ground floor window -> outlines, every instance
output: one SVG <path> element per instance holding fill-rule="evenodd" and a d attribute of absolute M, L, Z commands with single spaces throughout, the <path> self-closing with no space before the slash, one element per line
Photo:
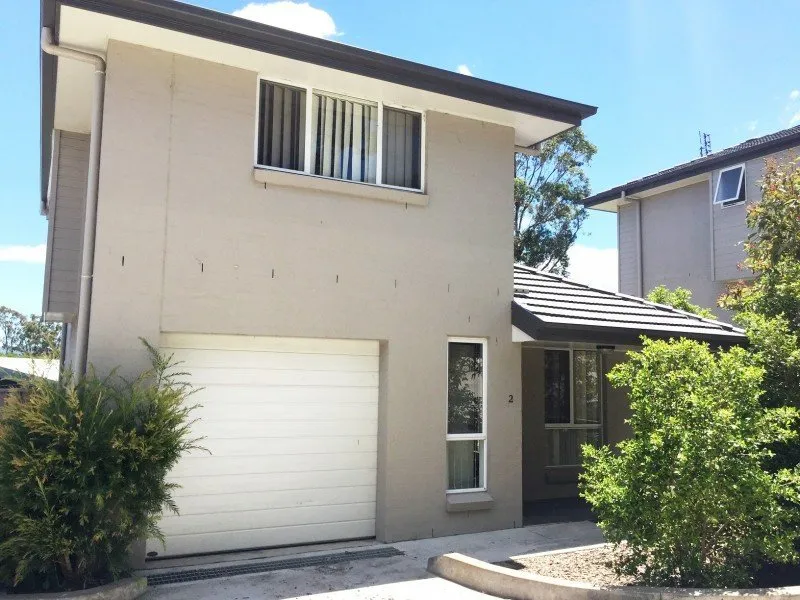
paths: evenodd
<path fill-rule="evenodd" d="M 544 380 L 545 424 L 547 440 L 547 466 L 576 466 L 581 464 L 581 446 L 587 443 L 598 446 L 602 443 L 603 418 L 601 384 L 601 361 L 600 352 L 595 350 L 575 350 L 547 349 L 544 354 Z"/>
<path fill-rule="evenodd" d="M 447 352 L 448 370 L 447 426 L 446 441 L 447 449 L 448 491 L 476 491 L 486 489 L 486 341 L 482 339 L 460 338 L 449 338 Z"/>

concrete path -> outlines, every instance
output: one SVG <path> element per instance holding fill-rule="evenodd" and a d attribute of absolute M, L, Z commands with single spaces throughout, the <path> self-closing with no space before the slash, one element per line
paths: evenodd
<path fill-rule="evenodd" d="M 285 600 L 302 597 L 318 600 L 410 600 L 433 598 L 444 600 L 485 600 L 489 597 L 437 578 L 430 577 L 425 570 L 429 557 L 449 552 L 458 552 L 490 562 L 497 562 L 513 556 L 554 549 L 598 543 L 604 540 L 594 524 L 587 522 L 539 525 L 502 531 L 437 538 L 390 544 L 406 554 L 396 557 L 361 560 L 331 565 L 274 571 L 265 573 L 153 587 L 143 598 L 147 600 L 163 599 L 176 600 Z M 292 555 L 308 556 L 330 553 L 330 550 Z M 218 562 L 203 567 L 221 566 Z"/>

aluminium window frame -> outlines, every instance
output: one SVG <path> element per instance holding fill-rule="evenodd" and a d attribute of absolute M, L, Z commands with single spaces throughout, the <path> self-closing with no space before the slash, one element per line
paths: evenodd
<path fill-rule="evenodd" d="M 482 441 L 481 479 L 483 485 L 475 488 L 453 489 L 449 488 L 449 465 L 446 464 L 446 494 L 454 494 L 484 492 L 488 491 L 488 458 L 487 411 L 488 373 L 488 338 L 448 336 L 446 344 L 445 379 L 446 398 L 445 407 L 445 457 L 447 453 L 447 443 L 453 441 Z M 451 343 L 481 344 L 482 348 L 482 425 L 480 434 L 448 434 L 449 412 L 449 352 Z"/>
<path fill-rule="evenodd" d="M 361 98 L 337 92 L 329 91 L 293 81 L 275 77 L 269 77 L 259 74 L 256 78 L 256 92 L 255 131 L 253 161 L 256 168 L 339 181 L 359 185 L 375 186 L 414 193 L 424 194 L 426 189 L 426 151 L 427 129 L 427 111 L 419 108 L 399 104 Z M 377 107 L 378 115 L 377 129 L 376 182 L 364 182 L 315 174 L 311 163 L 312 153 L 312 111 L 314 94 L 370 105 Z M 291 87 L 306 92 L 305 106 L 304 137 L 305 143 L 303 161 L 303 170 L 296 170 L 260 164 L 258 161 L 261 96 L 261 82 Z M 396 109 L 420 115 L 421 119 L 420 146 L 420 187 L 416 188 L 383 184 L 383 132 L 384 108 Z"/>
<path fill-rule="evenodd" d="M 545 423 L 545 430 L 599 430 L 601 445 L 605 441 L 605 400 L 603 388 L 603 354 L 601 350 L 589 348 L 568 348 L 552 346 L 542 346 L 542 351 L 563 351 L 569 353 L 569 361 L 570 395 L 569 403 L 570 411 L 570 423 Z M 600 424 L 575 424 L 574 419 L 574 394 L 575 390 L 574 363 L 574 353 L 576 351 L 589 351 L 597 353 L 599 359 L 598 392 Z M 550 465 L 546 459 L 545 468 L 551 469 L 579 467 L 581 465 Z"/>
<path fill-rule="evenodd" d="M 714 192 L 713 204 L 723 207 L 737 206 L 746 202 L 746 163 L 733 165 L 720 169 L 718 174 L 716 186 Z M 738 183 L 736 197 L 728 200 L 719 200 L 721 178 L 723 174 L 740 168 L 740 174 Z M 740 195 L 744 197 L 739 201 Z"/>

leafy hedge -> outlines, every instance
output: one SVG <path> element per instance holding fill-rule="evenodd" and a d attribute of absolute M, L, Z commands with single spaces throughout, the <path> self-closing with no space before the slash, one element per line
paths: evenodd
<path fill-rule="evenodd" d="M 156 524 L 162 509 L 177 510 L 170 494 L 175 486 L 164 480 L 183 452 L 195 447 L 195 440 L 189 439 L 190 410 L 184 402 L 192 389 L 178 381 L 172 362 L 147 344 L 153 367 L 130 383 L 113 374 L 105 379 L 90 373 L 73 385 L 36 378 L 14 393 L 0 412 L 0 580 L 21 590 L 50 590 L 87 588 L 116 578 L 125 573 L 129 547 L 135 540 L 150 537 L 163 539 Z"/>
<path fill-rule="evenodd" d="M 793 545 L 800 536 L 797 507 L 800 500 L 800 478 L 796 471 L 785 469 L 773 473 L 766 469 L 775 443 L 791 441 L 796 435 L 797 410 L 787 407 L 763 408 L 759 401 L 764 370 L 743 348 L 714 353 L 707 345 L 685 339 L 677 341 L 645 341 L 641 352 L 630 352 L 627 362 L 616 365 L 608 376 L 613 385 L 629 387 L 632 436 L 613 449 L 583 446 L 585 472 L 581 476 L 581 494 L 591 505 L 608 540 L 618 546 L 618 570 L 646 584 L 691 587 L 734 587 L 747 585 L 756 569 L 765 561 L 784 562 L 798 558 Z"/>

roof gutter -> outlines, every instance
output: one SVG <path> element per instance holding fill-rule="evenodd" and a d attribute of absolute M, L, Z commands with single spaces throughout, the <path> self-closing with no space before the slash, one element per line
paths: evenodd
<path fill-rule="evenodd" d="M 61 58 L 85 62 L 93 65 L 94 69 L 88 173 L 85 206 L 78 313 L 76 327 L 76 348 L 72 368 L 73 374 L 79 378 L 85 373 L 87 364 L 89 324 L 95 247 L 101 137 L 106 67 L 105 58 L 100 55 L 54 44 L 52 30 L 44 26 L 41 31 L 41 47 L 43 52 Z"/>

